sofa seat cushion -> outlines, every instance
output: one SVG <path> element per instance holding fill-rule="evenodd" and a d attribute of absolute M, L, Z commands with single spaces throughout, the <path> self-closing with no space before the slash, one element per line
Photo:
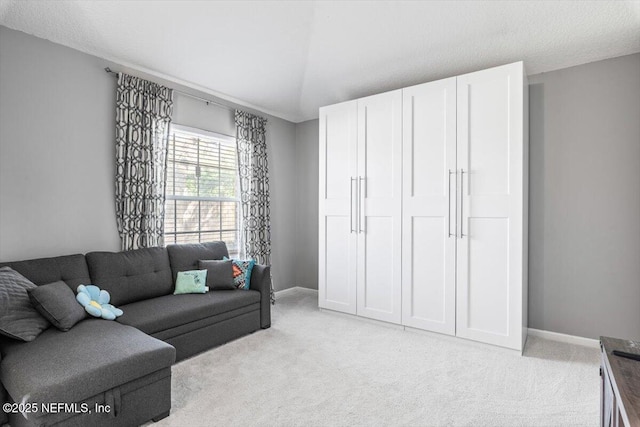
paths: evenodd
<path fill-rule="evenodd" d="M 33 341 L 25 343 L 3 341 L 0 369 L 2 381 L 10 396 L 17 402 L 26 401 L 39 403 L 56 402 L 80 402 L 84 399 L 115 388 L 126 383 L 170 366 L 174 363 L 176 354 L 175 348 L 132 327 L 100 319 L 91 319 L 80 322 L 66 333 L 54 328 L 50 328 Z"/>
<path fill-rule="evenodd" d="M 202 294 L 191 294 L 169 295 L 129 304 L 120 307 L 125 313 L 116 320 L 121 323 L 135 327 L 148 334 L 153 334 L 240 308 L 258 303 L 261 296 L 259 292 L 250 290 L 217 290 Z"/>

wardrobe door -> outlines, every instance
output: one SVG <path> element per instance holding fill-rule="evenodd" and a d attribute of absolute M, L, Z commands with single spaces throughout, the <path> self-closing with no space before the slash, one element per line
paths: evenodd
<path fill-rule="evenodd" d="M 326 107 L 320 108 L 319 174 L 319 307 L 356 314 L 356 284 L 357 206 L 357 100 Z"/>
<path fill-rule="evenodd" d="M 456 77 L 403 89 L 403 149 L 402 298 L 402 321 L 404 325 L 455 336 L 455 308 L 456 188 Z"/>
<path fill-rule="evenodd" d="M 460 195 L 458 210 L 460 215 L 457 250 L 457 336 L 520 350 L 522 346 L 523 322 L 523 234 L 527 230 L 523 227 L 524 185 L 524 113 L 523 66 L 521 62 L 457 77 L 457 143 Z"/>
<path fill-rule="evenodd" d="M 402 194 L 402 91 L 398 90 L 358 100 L 358 187 L 359 201 L 358 242 L 357 315 L 389 322 L 401 323 L 401 224 Z"/>

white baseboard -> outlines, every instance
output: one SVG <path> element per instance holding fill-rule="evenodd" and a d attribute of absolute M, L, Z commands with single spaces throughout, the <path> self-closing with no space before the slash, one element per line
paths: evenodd
<path fill-rule="evenodd" d="M 563 342 L 573 344 L 580 345 L 593 348 L 599 348 L 599 340 L 576 336 L 554 332 L 530 328 L 528 330 L 528 335 L 543 338 L 555 341 Z"/>
<path fill-rule="evenodd" d="M 532 328 L 528 328 L 528 335 L 555 341 L 584 346 L 592 348 L 599 348 L 599 341 L 600 340 L 549 331 L 536 329 Z M 331 313 L 353 317 L 373 323 L 404 329 L 410 331 L 431 334 L 441 337 L 447 337 L 449 336 L 403 326 L 361 317 L 320 308 L 320 311 L 325 311 Z M 282 296 L 293 293 L 308 293 L 317 295 L 318 290 L 299 286 L 292 287 L 275 292 L 276 297 Z"/>
<path fill-rule="evenodd" d="M 275 291 L 275 296 L 277 297 L 286 295 L 292 293 L 312 293 L 317 295 L 317 290 L 299 286 L 294 286 L 289 288 L 277 291 Z"/>

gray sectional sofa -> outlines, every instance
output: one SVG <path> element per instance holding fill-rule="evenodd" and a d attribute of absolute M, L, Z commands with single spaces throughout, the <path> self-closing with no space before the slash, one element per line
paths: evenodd
<path fill-rule="evenodd" d="M 0 263 L 0 267 L 9 266 L 39 286 L 62 280 L 75 291 L 79 284 L 94 284 L 111 293 L 111 303 L 125 312 L 115 321 L 87 318 L 65 333 L 51 326 L 31 342 L 22 342 L 3 337 L 0 341 L 0 403 L 65 403 L 71 406 L 57 408 L 46 413 L 10 414 L 10 425 L 129 426 L 167 417 L 171 406 L 171 364 L 208 349 L 270 325 L 270 266 L 254 265 L 249 290 L 213 290 L 205 294 L 173 295 L 175 277 L 179 271 L 197 269 L 198 260 L 221 259 L 229 254 L 223 241 L 202 244 L 172 245 L 165 248 L 151 248 L 117 253 L 101 252 L 5 263 Z M 110 405 L 110 413 L 97 413 L 95 404 Z M 7 421 L 5 411 L 0 411 L 0 424 Z"/>

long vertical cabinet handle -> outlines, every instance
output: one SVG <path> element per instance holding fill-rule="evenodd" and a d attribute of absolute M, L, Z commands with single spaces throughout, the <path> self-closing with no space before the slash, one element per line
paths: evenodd
<path fill-rule="evenodd" d="M 357 216 L 355 214 L 354 216 L 353 207 L 354 200 L 353 195 L 353 191 L 354 183 L 357 179 L 353 177 L 350 177 L 350 233 L 358 232 L 357 231 Z M 356 222 L 356 226 L 354 226 L 354 219 Z"/>
<path fill-rule="evenodd" d="M 464 234 L 464 176 L 465 172 L 464 169 L 461 169 L 461 182 L 460 180 L 461 186 L 460 208 L 461 213 L 460 214 L 461 222 L 460 233 L 460 237 L 461 239 L 466 236 L 468 236 Z"/>
<path fill-rule="evenodd" d="M 364 201 L 365 197 L 364 192 L 362 188 L 362 185 L 365 179 L 364 177 L 358 177 L 359 183 L 358 182 L 359 192 L 359 216 L 358 227 L 359 233 L 365 232 L 364 224 L 365 220 L 364 211 Z"/>
<path fill-rule="evenodd" d="M 454 173 L 453 171 L 449 169 L 448 172 L 449 173 L 448 178 L 448 236 L 449 238 L 453 236 L 457 238 L 457 214 L 456 217 L 456 223 L 453 235 L 451 232 L 451 226 L 450 228 L 451 222 L 451 175 L 455 174 L 457 178 L 457 169 Z"/>

